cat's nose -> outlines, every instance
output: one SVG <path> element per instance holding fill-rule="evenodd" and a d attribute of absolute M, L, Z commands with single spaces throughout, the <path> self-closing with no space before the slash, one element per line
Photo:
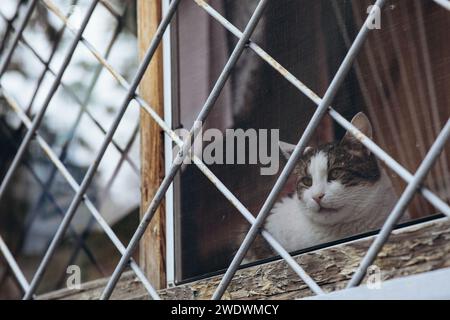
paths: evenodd
<path fill-rule="evenodd" d="M 324 193 L 320 193 L 320 194 L 313 196 L 314 201 L 318 204 L 320 204 L 321 201 L 324 196 Z"/>

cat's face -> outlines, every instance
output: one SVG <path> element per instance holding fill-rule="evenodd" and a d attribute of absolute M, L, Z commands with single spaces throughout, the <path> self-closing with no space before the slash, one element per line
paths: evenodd
<path fill-rule="evenodd" d="M 348 133 L 340 142 L 331 143 L 315 148 L 307 148 L 297 164 L 295 171 L 296 181 L 296 193 L 302 207 L 308 209 L 301 211 L 311 219 L 319 223 L 332 224 L 345 220 L 352 221 L 352 214 L 357 212 L 366 205 L 365 202 L 372 186 L 380 179 L 380 170 L 376 158 L 359 141 Z M 371 136 L 371 128 L 367 118 L 362 114 L 358 114 L 351 122 L 365 134 Z"/>

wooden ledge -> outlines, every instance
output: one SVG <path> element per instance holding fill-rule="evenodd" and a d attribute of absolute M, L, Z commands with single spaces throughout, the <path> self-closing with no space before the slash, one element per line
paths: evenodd
<path fill-rule="evenodd" d="M 450 267 L 450 220 L 445 218 L 432 221 L 394 231 L 388 242 L 380 253 L 375 263 L 382 270 L 382 279 L 386 280 L 443 268 Z M 313 294 L 283 260 L 280 260 L 243 269 L 237 272 L 223 299 L 235 299 L 239 300 L 250 299 L 296 299 L 312 295 Z M 296 260 L 315 281 L 327 292 L 344 288 L 372 241 L 373 237 L 366 238 L 304 254 L 295 257 Z M 209 299 L 220 281 L 220 275 L 187 284 L 158 291 L 162 299 Z M 39 296 L 38 299 L 98 299 L 106 283 L 106 278 L 82 285 L 82 290 L 62 290 Z M 130 271 L 123 275 L 114 292 L 112 299 L 149 299 L 145 289 Z"/>

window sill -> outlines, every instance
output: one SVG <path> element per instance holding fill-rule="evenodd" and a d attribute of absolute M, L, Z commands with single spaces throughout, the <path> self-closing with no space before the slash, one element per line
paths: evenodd
<path fill-rule="evenodd" d="M 382 270 L 382 280 L 392 279 L 444 268 L 450 267 L 450 219 L 445 218 L 395 230 L 374 263 Z M 296 299 L 311 296 L 312 292 L 306 286 L 291 270 L 283 260 L 279 260 L 239 270 L 226 293 L 224 299 L 246 300 L 251 299 Z M 372 241 L 373 236 L 296 256 L 297 260 L 309 275 L 327 292 L 343 289 L 361 260 Z M 221 279 L 220 275 L 171 288 L 160 290 L 161 299 L 209 299 Z M 98 299 L 106 283 L 106 279 L 102 279 L 83 284 L 81 290 L 60 290 L 40 296 L 37 299 Z M 149 299 L 145 290 L 132 273 L 128 272 L 123 275 L 114 292 L 112 299 Z"/>

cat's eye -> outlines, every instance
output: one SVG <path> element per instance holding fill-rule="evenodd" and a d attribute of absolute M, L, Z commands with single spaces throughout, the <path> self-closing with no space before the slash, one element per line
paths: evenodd
<path fill-rule="evenodd" d="M 338 169 L 331 169 L 328 174 L 328 179 L 329 181 L 338 179 L 342 172 L 342 170 Z"/>
<path fill-rule="evenodd" d="M 312 178 L 310 177 L 304 177 L 301 179 L 301 183 L 306 186 L 309 187 L 312 185 Z"/>

